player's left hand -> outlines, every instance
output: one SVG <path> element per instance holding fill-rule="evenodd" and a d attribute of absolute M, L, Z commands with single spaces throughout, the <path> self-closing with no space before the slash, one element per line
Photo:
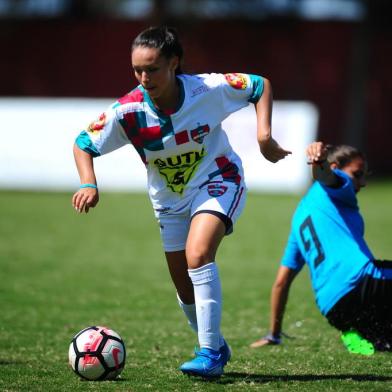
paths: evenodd
<path fill-rule="evenodd" d="M 257 348 L 262 347 L 268 345 L 277 345 L 281 344 L 281 338 L 277 338 L 273 337 L 271 333 L 270 333 L 263 337 L 262 337 L 251 344 L 250 345 L 251 348 Z"/>
<path fill-rule="evenodd" d="M 266 159 L 271 162 L 275 163 L 282 159 L 283 159 L 288 155 L 292 153 L 292 152 L 284 149 L 277 143 L 275 139 L 271 138 L 270 139 L 263 141 L 259 143 L 260 149 L 261 152 Z"/>

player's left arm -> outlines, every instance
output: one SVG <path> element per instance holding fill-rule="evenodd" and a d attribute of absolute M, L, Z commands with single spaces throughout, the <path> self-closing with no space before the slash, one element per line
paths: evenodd
<path fill-rule="evenodd" d="M 273 97 L 271 84 L 269 80 L 263 77 L 264 85 L 263 92 L 259 100 L 255 103 L 257 122 L 257 138 L 261 152 L 266 159 L 274 163 L 286 157 L 286 156 L 292 152 L 282 148 L 279 144 L 272 136 L 271 124 L 272 118 Z"/>

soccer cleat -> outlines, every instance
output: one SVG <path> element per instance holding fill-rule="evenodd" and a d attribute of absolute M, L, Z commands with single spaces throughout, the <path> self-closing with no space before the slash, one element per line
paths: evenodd
<path fill-rule="evenodd" d="M 365 355 L 369 356 L 374 354 L 375 350 L 373 344 L 367 340 L 362 337 L 359 333 L 353 330 L 342 332 L 341 338 L 344 345 L 350 353 L 357 354 Z"/>
<path fill-rule="evenodd" d="M 223 365 L 224 366 L 230 361 L 231 357 L 231 350 L 229 346 L 225 340 L 223 346 L 220 347 L 219 352 L 220 353 L 222 357 Z"/>
<path fill-rule="evenodd" d="M 217 351 L 206 348 L 201 348 L 200 352 L 195 352 L 196 356 L 193 360 L 188 361 L 181 365 L 180 370 L 185 374 L 196 376 L 200 376 L 206 378 L 212 378 L 219 377 L 223 374 L 224 360 L 220 351 Z"/>

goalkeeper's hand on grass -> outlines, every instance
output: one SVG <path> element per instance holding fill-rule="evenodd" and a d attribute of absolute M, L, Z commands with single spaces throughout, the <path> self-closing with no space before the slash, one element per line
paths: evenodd
<path fill-rule="evenodd" d="M 277 345 L 281 344 L 281 335 L 280 333 L 277 337 L 276 335 L 274 336 L 270 331 L 268 334 L 262 337 L 258 340 L 254 342 L 250 345 L 251 348 L 255 348 L 262 347 L 268 345 Z"/>

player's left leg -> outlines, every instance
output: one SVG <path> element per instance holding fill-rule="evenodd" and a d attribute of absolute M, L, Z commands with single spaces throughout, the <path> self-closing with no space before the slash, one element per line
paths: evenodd
<path fill-rule="evenodd" d="M 366 316 L 364 320 L 364 334 L 368 335 L 370 340 L 374 343 L 376 349 L 380 351 L 392 351 L 392 304 L 391 300 L 392 296 L 392 261 L 382 260 L 373 260 L 374 268 L 361 284 L 361 288 L 363 311 Z"/>
<path fill-rule="evenodd" d="M 164 215 L 159 218 L 163 243 L 168 266 L 171 277 L 176 289 L 178 302 L 188 320 L 189 325 L 197 334 L 198 330 L 196 311 L 194 296 L 194 287 L 188 273 L 188 268 L 186 260 L 185 251 L 181 249 L 185 247 L 187 235 L 189 230 L 190 222 L 189 216 L 185 215 L 171 216 L 173 215 Z M 222 353 L 225 365 L 230 358 L 230 350 L 227 344 L 224 340 L 222 336 L 219 336 L 219 351 Z"/>
<path fill-rule="evenodd" d="M 194 200 L 192 208 L 192 219 L 186 246 L 186 253 L 189 272 L 194 288 L 200 350 L 194 360 L 185 363 L 180 367 L 184 373 L 201 375 L 206 377 L 213 376 L 218 376 L 223 373 L 223 368 L 230 358 L 231 354 L 230 348 L 222 338 L 220 330 L 222 302 L 221 287 L 218 268 L 215 262 L 215 256 L 220 243 L 224 236 L 232 231 L 233 222 L 239 216 L 245 201 L 245 194 L 243 184 L 215 182 L 205 186 Z"/>
<path fill-rule="evenodd" d="M 222 357 L 219 351 L 220 347 L 220 338 L 221 308 L 222 304 L 220 279 L 217 266 L 214 261 L 217 249 L 225 233 L 226 229 L 224 224 L 220 218 L 208 213 L 201 213 L 193 218 L 188 236 L 186 251 L 188 266 L 188 273 L 192 281 L 194 287 L 195 303 L 196 310 L 200 351 L 196 353 L 196 358 L 183 364 L 180 369 L 184 373 L 210 377 L 220 376 L 223 372 L 223 362 Z"/>

